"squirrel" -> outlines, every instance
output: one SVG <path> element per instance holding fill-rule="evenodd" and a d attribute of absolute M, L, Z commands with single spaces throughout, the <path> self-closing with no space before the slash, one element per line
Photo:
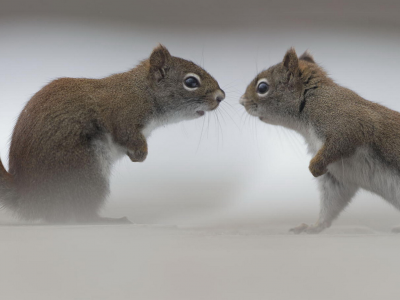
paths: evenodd
<path fill-rule="evenodd" d="M 364 189 L 381 196 L 396 208 L 400 210 L 400 113 L 373 102 L 366 100 L 351 90 L 335 83 L 327 74 L 321 66 L 317 64 L 311 54 L 307 51 L 299 57 L 293 48 L 286 52 L 283 61 L 258 74 L 248 86 L 244 94 L 239 101 L 250 115 L 256 116 L 265 123 L 282 126 L 296 131 L 302 135 L 308 145 L 308 152 L 313 155 L 309 165 L 309 170 L 317 179 L 320 191 L 320 211 L 318 221 L 313 225 L 302 224 L 289 230 L 294 233 L 318 233 L 330 226 L 348 204 L 360 188 Z M 400 228 L 394 228 L 393 232 L 399 232 Z"/>
<path fill-rule="evenodd" d="M 100 79 L 72 78 L 61 78 L 53 81 L 41 89 L 29 100 L 19 116 L 12 135 L 9 156 L 9 169 L 8 173 L 0 160 L 0 203 L 17 217 L 29 221 L 40 220 L 51 223 L 131 223 L 126 217 L 116 219 L 99 217 L 99 212 L 109 193 L 109 180 L 111 168 L 114 162 L 126 155 L 134 162 L 143 162 L 146 158 L 148 151 L 146 139 L 156 127 L 201 117 L 208 111 L 214 110 L 225 97 L 225 93 L 214 78 L 202 68 L 192 62 L 171 55 L 165 46 L 160 44 L 152 52 L 149 58 L 140 62 L 136 67 L 126 72 L 116 74 Z"/>

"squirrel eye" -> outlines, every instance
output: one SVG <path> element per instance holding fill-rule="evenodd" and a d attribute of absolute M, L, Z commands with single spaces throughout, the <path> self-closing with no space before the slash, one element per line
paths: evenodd
<path fill-rule="evenodd" d="M 269 85 L 265 82 L 260 82 L 257 87 L 257 93 L 259 94 L 263 94 L 267 93 L 269 89 Z"/>
<path fill-rule="evenodd" d="M 197 78 L 196 78 L 192 76 L 188 77 L 184 80 L 184 82 L 185 86 L 191 89 L 192 89 L 196 88 L 200 86 L 200 84 Z"/>

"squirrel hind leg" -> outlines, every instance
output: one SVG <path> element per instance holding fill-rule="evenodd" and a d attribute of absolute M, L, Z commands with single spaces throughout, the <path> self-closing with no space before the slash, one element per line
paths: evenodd
<path fill-rule="evenodd" d="M 359 187 L 342 182 L 340 182 L 328 172 L 318 178 L 318 182 L 321 194 L 320 197 L 320 211 L 319 218 L 316 224 L 312 225 L 302 224 L 291 229 L 290 232 L 297 234 L 303 233 L 313 234 L 317 234 L 330 227 L 332 223 L 340 214 L 343 211 L 357 191 Z"/>

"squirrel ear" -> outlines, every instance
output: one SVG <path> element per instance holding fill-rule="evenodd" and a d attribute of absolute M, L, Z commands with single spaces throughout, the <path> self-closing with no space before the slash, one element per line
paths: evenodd
<path fill-rule="evenodd" d="M 171 57 L 171 56 L 169 52 L 166 47 L 160 44 L 153 50 L 153 51 L 150 57 L 150 65 L 152 69 L 157 70 L 163 69 L 168 63 Z"/>
<path fill-rule="evenodd" d="M 313 57 L 307 49 L 299 58 L 301 60 L 307 61 L 308 62 L 316 64 L 315 63 L 314 59 Z"/>
<path fill-rule="evenodd" d="M 297 55 L 294 48 L 292 47 L 287 51 L 283 60 L 283 64 L 286 69 L 291 73 L 293 74 L 297 74 L 299 69 L 299 64 Z"/>

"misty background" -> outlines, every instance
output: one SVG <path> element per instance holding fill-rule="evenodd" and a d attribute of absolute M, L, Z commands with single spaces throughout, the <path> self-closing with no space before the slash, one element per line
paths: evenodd
<path fill-rule="evenodd" d="M 264 124 L 246 114 L 238 102 L 247 85 L 259 71 L 281 61 L 287 49 L 294 45 L 299 55 L 308 49 L 336 82 L 355 91 L 365 98 L 400 111 L 399 78 L 400 21 L 398 1 L 222 1 L 164 1 L 158 0 L 136 1 L 26 1 L 0 1 L 0 154 L 3 162 L 7 167 L 9 143 L 13 127 L 20 112 L 31 96 L 50 81 L 60 77 L 79 77 L 100 78 L 132 68 L 141 60 L 147 58 L 158 43 L 163 43 L 173 55 L 194 61 L 215 77 L 226 93 L 226 99 L 215 113 L 209 113 L 203 118 L 157 129 L 148 140 L 149 154 L 145 163 L 131 163 L 126 157 L 115 165 L 111 182 L 111 194 L 103 212 L 105 216 L 128 216 L 134 223 L 194 225 L 208 226 L 217 223 L 266 223 L 291 220 L 294 226 L 298 222 L 315 222 L 319 208 L 319 197 L 316 183 L 308 169 L 309 159 L 303 138 L 296 133 L 282 128 Z M 349 208 L 335 224 L 370 225 L 377 229 L 387 230 L 400 222 L 399 213 L 377 196 L 363 191 L 358 193 Z M 2 218 L 13 220 L 3 211 Z"/>
<path fill-rule="evenodd" d="M 227 96 L 218 110 L 199 119 L 157 129 L 148 140 L 149 154 L 144 163 L 133 163 L 125 157 L 115 165 L 111 182 L 111 194 L 103 212 L 104 216 L 127 217 L 135 224 L 110 226 L 58 225 L 31 226 L 17 221 L 5 211 L 0 211 L 0 298 L 8 300 L 134 299 L 147 300 L 167 299 L 214 300 L 272 299 L 277 300 L 397 299 L 399 294 L 399 236 L 388 232 L 392 227 L 400 224 L 400 213 L 377 196 L 361 191 L 332 227 L 319 235 L 291 235 L 287 230 L 301 222 L 312 223 L 318 218 L 319 196 L 315 180 L 307 169 L 310 159 L 303 139 L 295 132 L 265 124 L 247 114 L 237 101 L 257 72 L 281 61 L 287 49 L 294 46 L 299 54 L 308 49 L 336 81 L 366 98 L 400 111 L 399 79 L 400 61 L 400 4 L 398 0 L 365 1 L 257 0 L 235 1 L 149 0 L 145 1 L 107 0 L 0 0 L 0 156 L 7 168 L 10 137 L 18 115 L 32 95 L 52 80 L 61 77 L 79 77 L 100 78 L 132 68 L 141 60 L 147 58 L 158 43 L 163 43 L 173 55 L 194 61 L 216 78 Z"/>

